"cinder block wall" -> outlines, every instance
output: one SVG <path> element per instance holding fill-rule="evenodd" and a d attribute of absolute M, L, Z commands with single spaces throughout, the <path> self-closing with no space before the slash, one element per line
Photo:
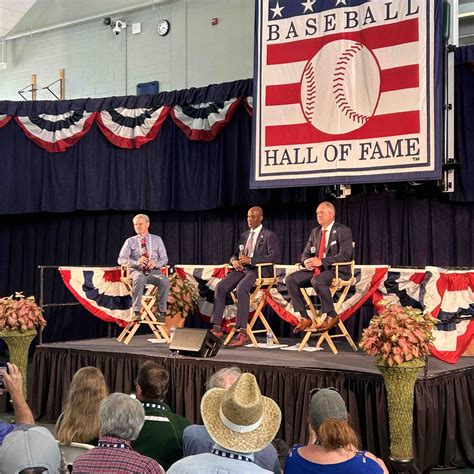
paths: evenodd
<path fill-rule="evenodd" d="M 17 91 L 31 83 L 31 74 L 36 74 L 38 86 L 45 86 L 59 78 L 59 69 L 65 68 L 65 98 L 121 96 L 136 94 L 136 83 L 159 80 L 161 91 L 187 88 L 253 77 L 254 0 L 179 0 L 147 9 L 124 14 L 119 17 L 127 22 L 128 28 L 117 36 L 99 20 L 94 21 L 14 40 L 7 42 L 7 69 L 0 72 L 0 100 L 22 100 Z M 159 36 L 156 29 L 159 19 L 168 19 L 172 25 L 169 34 L 164 37 Z M 141 34 L 132 35 L 131 23 L 141 22 Z M 48 92 L 38 92 L 37 99 L 54 99 Z M 219 18 L 219 25 L 211 26 L 211 18 Z M 53 89 L 59 96 L 59 88 L 56 84 Z"/>

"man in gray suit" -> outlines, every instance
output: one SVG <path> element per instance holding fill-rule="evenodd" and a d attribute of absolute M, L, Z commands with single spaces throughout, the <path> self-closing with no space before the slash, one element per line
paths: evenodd
<path fill-rule="evenodd" d="M 247 344 L 249 340 L 246 330 L 250 308 L 250 292 L 257 278 L 257 264 L 264 263 L 280 263 L 280 252 L 279 239 L 275 233 L 263 227 L 263 210 L 259 207 L 253 207 L 248 210 L 247 219 L 250 230 L 243 233 L 239 240 L 237 248 L 230 260 L 233 269 L 216 287 L 213 312 L 211 319 L 213 326 L 212 333 L 221 339 L 224 335 L 221 328 L 226 296 L 235 289 L 238 301 L 237 310 L 237 320 L 236 324 L 239 331 L 236 339 L 229 346 L 238 347 Z M 272 268 L 263 268 L 262 276 L 270 276 Z"/>
<path fill-rule="evenodd" d="M 301 314 L 301 320 L 293 332 L 300 332 L 310 327 L 314 324 L 307 311 L 304 299 L 299 288 L 312 286 L 320 299 L 322 313 L 327 316 L 323 323 L 317 327 L 320 331 L 326 331 L 335 326 L 339 321 L 339 317 L 334 308 L 334 303 L 330 291 L 331 284 L 335 276 L 334 263 L 346 262 L 352 259 L 352 233 L 349 228 L 335 221 L 335 209 L 333 204 L 329 202 L 323 202 L 317 207 L 316 214 L 317 220 L 320 225 L 312 230 L 301 259 L 304 269 L 291 274 L 286 279 L 286 286 L 295 310 Z M 339 270 L 339 276 L 343 279 L 350 277 L 350 268 L 342 266 Z"/>

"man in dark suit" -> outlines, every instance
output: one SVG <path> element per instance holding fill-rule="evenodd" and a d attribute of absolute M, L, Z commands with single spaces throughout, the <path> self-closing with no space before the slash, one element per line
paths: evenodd
<path fill-rule="evenodd" d="M 221 330 L 221 325 L 225 304 L 226 296 L 235 289 L 238 301 L 237 310 L 237 328 L 239 329 L 237 337 L 229 346 L 238 347 L 247 344 L 249 340 L 246 330 L 250 308 L 250 292 L 257 278 L 257 264 L 264 263 L 278 263 L 280 259 L 280 253 L 279 240 L 275 233 L 262 226 L 263 216 L 263 210 L 259 207 L 253 207 L 248 210 L 247 219 L 250 230 L 241 234 L 236 251 L 232 256 L 230 260 L 233 269 L 216 287 L 214 302 L 214 307 L 211 319 L 213 326 L 211 330 L 219 338 L 225 336 Z M 263 269 L 262 276 L 270 276 L 272 269 L 268 267 Z"/>
<path fill-rule="evenodd" d="M 301 320 L 293 332 L 300 332 L 310 327 L 314 324 L 307 311 L 300 288 L 312 285 L 321 302 L 321 310 L 327 317 L 318 328 L 322 331 L 327 331 L 336 325 L 339 321 L 339 317 L 334 308 L 334 304 L 330 291 L 331 283 L 335 276 L 334 263 L 346 262 L 352 259 L 352 233 L 349 228 L 335 221 L 335 209 L 333 204 L 329 202 L 323 202 L 317 207 L 316 214 L 317 220 L 320 225 L 312 230 L 308 241 L 302 255 L 301 262 L 304 269 L 291 274 L 286 279 L 286 286 L 295 310 L 301 314 Z M 339 270 L 339 276 L 343 279 L 350 278 L 350 269 L 341 266 Z"/>

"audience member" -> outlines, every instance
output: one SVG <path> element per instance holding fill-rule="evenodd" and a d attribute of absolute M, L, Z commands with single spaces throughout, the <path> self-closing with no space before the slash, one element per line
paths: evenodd
<path fill-rule="evenodd" d="M 79 456 L 73 463 L 73 472 L 86 474 L 91 473 L 121 473 L 164 474 L 164 470 L 156 461 L 133 450 L 130 442 L 136 439 L 145 421 L 144 409 L 140 402 L 123 393 L 114 393 L 101 402 L 99 413 L 101 425 L 101 435 L 99 439 L 98 446 Z"/>
<path fill-rule="evenodd" d="M 184 456 L 188 456 L 211 452 L 214 442 L 204 425 L 191 425 L 184 430 L 183 437 L 183 446 Z M 238 367 L 234 366 L 221 369 L 213 374 L 209 379 L 206 385 L 207 391 L 214 388 L 229 389 L 240 376 L 242 373 Z M 257 465 L 263 468 L 278 474 L 281 470 L 277 452 L 273 444 L 270 443 L 261 450 L 254 453 L 254 460 Z"/>
<path fill-rule="evenodd" d="M 334 388 L 319 389 L 311 398 L 310 407 L 310 443 L 303 447 L 296 445 L 291 449 L 287 457 L 284 470 L 285 474 L 326 473 L 349 473 L 354 474 L 361 473 L 388 474 L 388 470 L 382 460 L 367 451 L 362 451 L 358 449 L 359 442 L 356 434 L 348 422 L 348 413 L 343 399 Z"/>
<path fill-rule="evenodd" d="M 175 462 L 183 457 L 183 449 L 182 445 L 183 431 L 190 423 L 187 419 L 173 413 L 164 400 L 167 394 L 169 383 L 169 373 L 162 365 L 152 361 L 147 361 L 140 367 L 136 382 L 136 392 L 138 400 L 142 403 L 145 411 L 145 422 L 137 439 L 132 443 L 132 447 L 137 451 L 158 461 L 166 470 Z"/>
<path fill-rule="evenodd" d="M 254 452 L 259 451 L 269 444 L 276 434 L 279 428 L 281 420 L 281 412 L 277 404 L 269 398 L 262 396 L 254 375 L 244 372 L 229 389 L 213 388 L 207 391 L 201 400 L 201 414 L 208 432 L 215 443 L 211 452 L 186 457 L 176 463 L 168 470 L 168 474 L 205 474 L 218 473 L 239 474 L 244 473 L 271 472 L 255 464 Z"/>
<path fill-rule="evenodd" d="M 25 424 L 34 425 L 34 419 L 31 411 L 26 401 L 23 391 L 23 380 L 21 372 L 15 364 L 7 363 L 8 371 L 1 369 L 0 372 L 0 376 L 3 380 L 4 389 L 0 389 L 0 394 L 7 392 L 13 404 L 15 420 L 15 424 L 0 422 L 0 444 L 3 443 L 5 436 L 16 428 L 19 424 Z"/>
<path fill-rule="evenodd" d="M 99 410 L 100 402 L 108 396 L 108 389 L 103 375 L 101 371 L 94 367 L 83 367 L 76 372 L 71 382 L 63 413 L 59 417 L 56 424 L 57 439 L 62 443 L 68 445 L 72 442 L 77 442 L 97 445 L 98 440 L 100 433 L 100 427 Z"/>
<path fill-rule="evenodd" d="M 57 473 L 60 466 L 61 456 L 58 445 L 53 435 L 46 428 L 28 425 L 23 425 L 17 427 L 5 437 L 4 441 L 0 449 L 0 473 L 5 474 L 35 472 L 48 473 L 53 474 Z"/>

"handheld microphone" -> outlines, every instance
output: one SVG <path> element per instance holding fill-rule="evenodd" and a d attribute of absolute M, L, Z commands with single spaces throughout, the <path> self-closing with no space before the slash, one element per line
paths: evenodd
<path fill-rule="evenodd" d="M 243 255 L 244 247 L 243 243 L 242 245 L 241 243 L 239 246 L 239 257 Z"/>
<path fill-rule="evenodd" d="M 316 252 L 316 249 L 313 245 L 310 249 L 311 256 L 315 256 Z"/>

